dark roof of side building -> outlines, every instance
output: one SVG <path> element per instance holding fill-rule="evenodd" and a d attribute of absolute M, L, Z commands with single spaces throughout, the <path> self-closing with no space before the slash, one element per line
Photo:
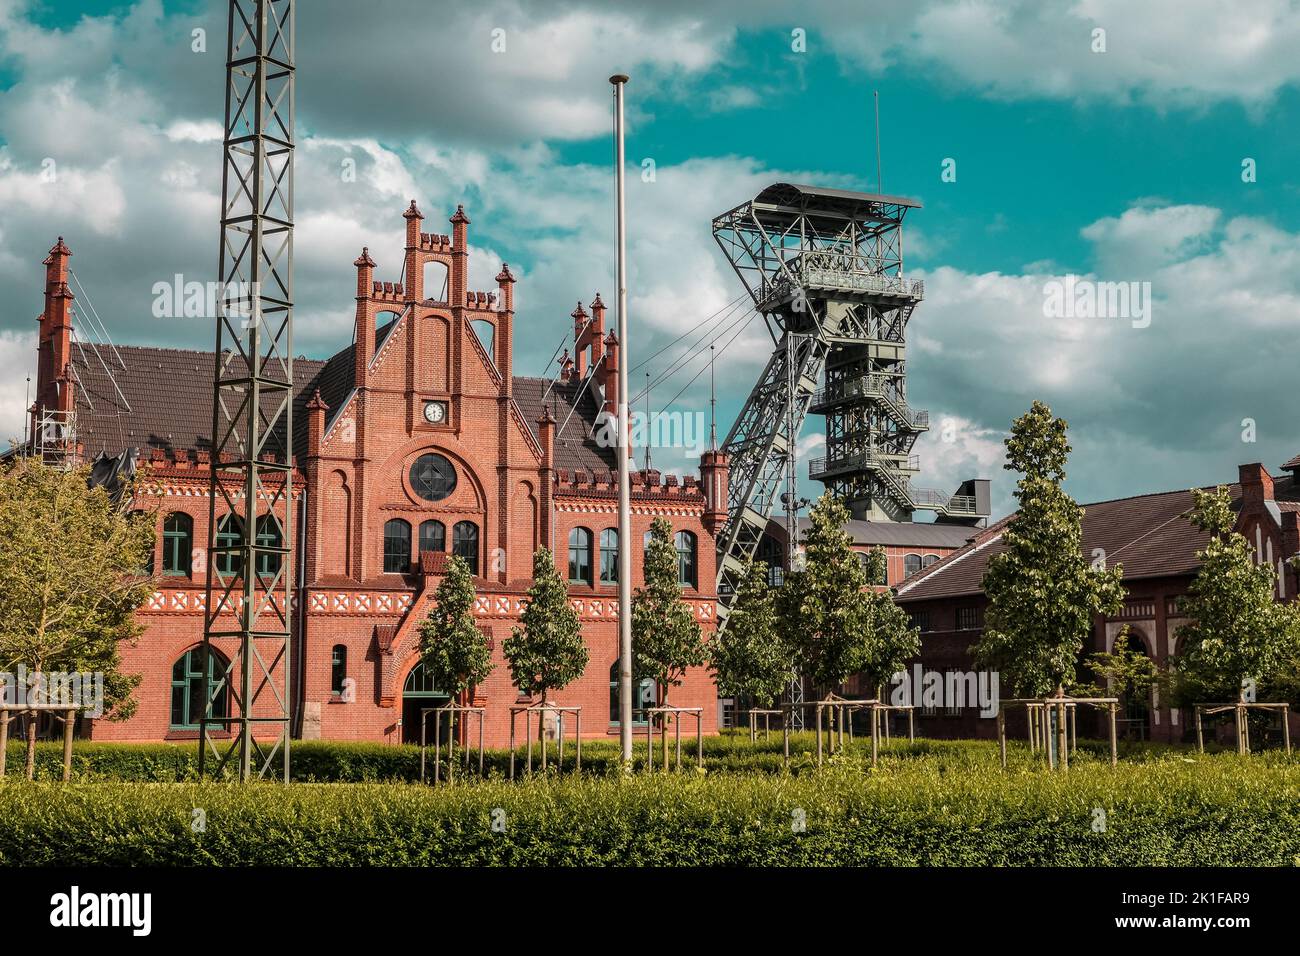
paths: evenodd
<path fill-rule="evenodd" d="M 1082 553 L 1089 557 L 1097 549 L 1104 550 L 1108 564 L 1122 564 L 1125 580 L 1194 574 L 1199 564 L 1195 554 L 1207 544 L 1210 535 L 1196 528 L 1187 518 L 1193 504 L 1190 490 L 1179 490 L 1086 504 L 1082 525 Z M 1012 515 L 979 532 L 970 543 L 908 578 L 897 590 L 898 600 L 903 603 L 929 599 L 977 595 L 982 592 L 981 582 L 990 557 L 1003 551 L 1002 534 Z M 1300 489 L 1292 476 L 1275 480 L 1275 497 L 1281 507 L 1300 498 Z M 1240 485 L 1227 485 L 1235 507 L 1239 506 Z"/>
<path fill-rule="evenodd" d="M 924 548 L 960 548 L 984 529 L 972 526 L 931 522 L 894 522 L 851 519 L 842 527 L 851 534 L 854 545 L 875 545 Z M 799 535 L 801 539 L 812 525 L 810 517 L 799 517 L 798 522 Z M 771 520 L 782 530 L 785 526 L 785 515 L 775 515 Z"/>
<path fill-rule="evenodd" d="M 88 459 L 104 452 L 113 457 L 126 448 L 138 448 L 146 456 L 150 449 L 212 450 L 212 385 L 215 368 L 213 352 L 129 345 L 95 352 L 88 344 L 73 345 L 72 358 L 77 404 L 77 434 Z M 612 449 L 601 448 L 589 435 L 600 409 L 590 386 L 584 390 L 580 383 L 557 383 L 547 396 L 548 379 L 515 376 L 512 384 L 517 405 L 534 438 L 545 406 L 550 406 L 557 423 L 554 466 L 559 469 L 609 470 L 616 462 Z M 318 389 L 332 416 L 348 398 L 354 387 L 354 345 L 349 345 L 327 360 L 297 358 L 294 362 L 294 426 L 296 450 L 305 448 L 307 415 L 305 407 Z"/>

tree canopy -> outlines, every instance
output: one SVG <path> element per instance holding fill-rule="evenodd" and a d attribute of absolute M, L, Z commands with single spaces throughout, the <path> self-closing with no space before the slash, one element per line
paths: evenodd
<path fill-rule="evenodd" d="M 542 702 L 546 702 L 549 691 L 561 689 L 582 675 L 589 661 L 589 652 L 582 636 L 579 617 L 569 600 L 567 587 L 557 571 L 552 553 L 548 548 L 538 548 L 533 557 L 533 582 L 529 589 L 527 603 L 521 616 L 521 626 L 513 629 L 512 636 L 505 641 L 503 649 L 511 670 L 512 679 L 523 695 L 540 693 Z"/>
<path fill-rule="evenodd" d="M 662 517 L 652 521 L 651 534 L 645 557 L 645 584 L 634 593 L 632 613 L 634 675 L 653 678 L 662 691 L 665 705 L 669 687 L 680 685 L 687 668 L 707 664 L 707 650 L 702 638 L 702 630 L 691 607 L 683 601 L 678 566 L 678 556 L 674 545 L 671 525 Z"/>
<path fill-rule="evenodd" d="M 461 556 L 453 555 L 448 563 L 445 575 L 435 590 L 434 607 L 420 625 L 421 651 L 425 666 L 437 684 L 456 696 L 486 679 L 494 667 L 487 638 L 474 620 L 472 610 L 475 597 L 475 591 L 469 567 Z"/>

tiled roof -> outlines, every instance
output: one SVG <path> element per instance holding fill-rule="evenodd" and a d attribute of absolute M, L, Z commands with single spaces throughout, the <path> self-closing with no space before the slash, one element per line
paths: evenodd
<path fill-rule="evenodd" d="M 112 456 L 127 448 L 203 450 L 211 449 L 213 352 L 127 345 L 97 353 L 88 345 L 74 345 L 72 351 L 77 401 L 77 434 L 89 459 L 102 451 Z M 556 439 L 556 468 L 608 470 L 616 464 L 612 450 L 601 448 L 587 436 L 599 410 L 589 388 L 579 397 L 580 385 L 559 382 L 546 398 L 559 425 L 569 422 Z M 298 358 L 294 360 L 295 393 L 294 420 L 296 449 L 305 448 L 307 415 L 304 407 L 318 388 L 332 417 L 353 391 L 354 349 L 351 344 L 327 360 Z M 536 436 L 548 379 L 516 377 L 512 385 L 524 420 Z"/>
<path fill-rule="evenodd" d="M 581 383 L 556 382 L 553 388 L 549 379 L 517 376 L 513 379 L 513 395 L 534 437 L 538 437 L 538 420 L 549 406 L 556 421 L 556 433 L 554 450 L 555 468 L 575 471 L 579 468 L 598 471 L 615 469 L 617 462 L 613 449 L 602 447 L 590 437 L 591 429 L 600 410 L 590 384 L 583 390 Z"/>
<path fill-rule="evenodd" d="M 1108 564 L 1122 564 L 1125 580 L 1194 573 L 1198 565 L 1196 554 L 1209 541 L 1208 533 L 1200 531 L 1186 517 L 1193 504 L 1190 491 L 1183 490 L 1151 494 L 1084 505 L 1082 532 L 1082 553 L 1089 558 L 1097 548 L 1104 550 Z M 990 556 L 1003 552 L 1002 533 L 1012 515 L 983 531 L 969 544 L 909 578 L 898 590 L 899 602 L 978 594 Z M 1291 479 L 1278 480 L 1277 487 L 1293 493 Z M 1241 491 L 1238 484 L 1227 486 L 1235 504 Z"/>
<path fill-rule="evenodd" d="M 881 545 L 923 548 L 959 548 L 984 529 L 971 526 L 930 522 L 894 522 L 851 519 L 842 527 L 852 535 L 853 543 L 859 545 Z M 813 523 L 810 517 L 800 517 L 798 523 L 800 536 L 804 536 Z M 785 525 L 785 515 L 777 515 L 771 520 L 783 529 Z"/>
<path fill-rule="evenodd" d="M 1293 471 L 1300 469 L 1300 455 L 1297 455 L 1280 466 L 1282 470 Z"/>

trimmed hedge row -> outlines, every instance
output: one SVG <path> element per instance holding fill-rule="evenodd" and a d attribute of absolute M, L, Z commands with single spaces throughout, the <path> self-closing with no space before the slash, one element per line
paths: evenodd
<path fill-rule="evenodd" d="M 293 741 L 290 767 L 294 781 L 327 783 L 412 782 L 419 781 L 420 748 L 363 742 Z M 197 781 L 197 744 L 158 743 L 136 744 L 75 741 L 71 774 L 76 781 L 171 782 Z M 710 772 L 806 773 L 815 768 L 815 738 L 809 733 L 792 735 L 790 764 L 783 763 L 781 734 L 751 744 L 746 731 L 704 738 L 705 763 Z M 926 755 L 942 756 L 949 768 L 990 763 L 997 760 L 995 745 L 988 741 L 919 739 L 915 742 L 895 741 L 881 751 L 886 762 Z M 618 771 L 618 745 L 603 740 L 583 743 L 583 769 L 586 774 L 607 775 Z M 37 744 L 36 779 L 60 780 L 62 772 L 62 743 L 42 742 Z M 11 778 L 25 775 L 25 743 L 10 741 L 6 773 Z M 489 776 L 507 776 L 509 763 L 509 750 L 487 751 L 484 762 Z M 1124 759 L 1151 759 L 1170 752 L 1166 746 L 1138 745 L 1123 749 Z M 869 762 L 870 741 L 854 740 L 845 759 L 865 767 Z M 1012 762 L 1028 764 L 1032 762 L 1018 741 L 1013 743 L 1010 751 Z M 683 767 L 694 767 L 694 741 L 683 740 Z M 1100 743 L 1080 741 L 1087 757 L 1103 755 L 1104 747 Z M 634 746 L 635 769 L 644 769 L 645 743 Z M 570 772 L 574 763 L 572 742 L 566 743 L 564 773 Z M 523 772 L 525 750 L 518 748 L 516 772 Z M 540 768 L 540 749 L 534 745 L 534 764 Z M 663 756 L 656 743 L 656 763 L 661 764 Z M 670 738 L 669 759 L 675 756 Z"/>
<path fill-rule="evenodd" d="M 1067 774 L 966 763 L 931 754 L 900 761 L 887 772 L 871 773 L 846 760 L 802 776 L 751 774 L 680 774 L 539 779 L 513 784 L 497 781 L 438 789 L 385 784 L 325 785 L 70 784 L 8 782 L 0 787 L 0 865 L 329 865 L 350 866 L 510 865 L 959 865 L 1180 866 L 1300 864 L 1300 765 L 1293 761 L 1216 755 L 1194 759 L 1178 757 L 1111 767 L 1084 759 Z M 196 808 L 204 811 L 205 825 L 195 833 Z"/>

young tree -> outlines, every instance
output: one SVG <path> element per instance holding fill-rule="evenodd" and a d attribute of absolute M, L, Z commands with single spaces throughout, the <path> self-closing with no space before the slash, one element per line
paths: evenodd
<path fill-rule="evenodd" d="M 546 548 L 538 548 L 533 557 L 533 579 L 527 604 L 521 616 L 522 627 L 516 627 L 502 648 L 509 663 L 513 680 L 523 694 L 530 695 L 540 692 L 542 704 L 546 704 L 550 690 L 560 690 L 582 675 L 589 661 L 588 649 L 582 637 L 579 617 L 569 601 L 567 587 L 556 569 L 552 552 Z"/>
<path fill-rule="evenodd" d="M 777 700 L 790 681 L 793 662 L 793 651 L 780 636 L 774 600 L 774 590 L 769 584 L 767 563 L 760 561 L 751 561 L 742 577 L 726 627 L 709 645 L 710 661 L 720 696 L 752 699 L 768 706 Z"/>
<path fill-rule="evenodd" d="M 1070 690 L 1074 693 L 1079 694 L 1105 690 L 1111 695 L 1128 699 L 1143 698 L 1160 680 L 1160 670 L 1154 661 L 1140 650 L 1130 647 L 1128 628 L 1126 624 L 1117 635 L 1109 652 L 1097 652 L 1088 657 L 1088 667 L 1099 683 L 1096 687 L 1081 685 Z"/>
<path fill-rule="evenodd" d="M 1189 519 L 1201 530 L 1212 534 L 1205 548 L 1197 553 L 1201 565 L 1180 608 L 1192 621 L 1177 628 L 1180 650 L 1177 671 L 1185 691 L 1245 702 L 1248 678 L 1260 683 L 1275 682 L 1287 671 L 1288 662 L 1294 660 L 1300 628 L 1300 608 L 1294 602 L 1280 603 L 1275 598 L 1276 579 L 1274 569 L 1266 563 L 1257 563 L 1247 538 L 1234 530 L 1235 522 L 1227 489 L 1221 486 L 1212 492 L 1192 490 L 1194 505 Z"/>
<path fill-rule="evenodd" d="M 810 512 L 811 526 L 804 540 L 804 569 L 791 572 L 777 595 L 776 606 L 782 629 L 794 646 L 800 671 L 820 689 L 828 692 L 871 663 L 869 653 L 873 642 L 873 602 L 866 592 L 867 577 L 857 553 L 851 548 L 851 536 L 842 529 L 850 516 L 844 504 L 827 492 L 816 502 Z"/>
<path fill-rule="evenodd" d="M 872 623 L 861 672 L 878 695 L 894 675 L 905 669 L 908 662 L 919 655 L 921 645 L 918 627 L 914 626 L 906 612 L 894 602 L 892 589 L 877 590 L 870 588 L 864 594 L 870 608 L 870 618 Z M 886 580 L 886 555 L 879 547 L 870 550 L 864 576 L 870 582 Z"/>
<path fill-rule="evenodd" d="M 104 712 L 111 721 L 128 718 L 136 708 L 132 693 L 140 677 L 120 672 L 120 645 L 136 639 L 143 629 L 134 614 L 154 590 L 148 567 L 154 546 L 156 513 L 127 510 L 138 485 L 126 486 L 116 505 L 104 487 L 88 488 L 88 468 L 61 469 L 31 458 L 16 460 L 0 469 L 0 539 L 4 544 L 4 559 L 0 563 L 0 670 L 13 674 L 21 664 L 31 676 L 60 672 L 103 673 Z M 35 721 L 27 722 L 27 774 L 34 772 Z"/>
<path fill-rule="evenodd" d="M 1097 614 L 1117 614 L 1123 602 L 1122 567 L 1091 566 L 1081 552 L 1083 509 L 1061 488 L 1070 447 L 1066 437 L 1067 422 L 1054 417 L 1046 405 L 1036 400 L 1029 411 L 1013 423 L 1010 436 L 1004 441 L 1007 451 L 1006 469 L 1020 472 L 1016 494 L 1020 507 L 1002 533 L 1004 551 L 990 558 L 982 583 L 988 600 L 984 630 L 976 649 L 977 666 L 996 669 L 1020 695 L 1039 697 L 1062 692 L 1074 682 L 1077 660 Z"/>
<path fill-rule="evenodd" d="M 421 649 L 423 662 L 438 686 L 446 688 L 454 696 L 462 696 L 471 688 L 485 680 L 494 667 L 486 637 L 475 622 L 472 614 L 475 592 L 469 567 L 461 556 L 455 554 L 448 563 L 446 574 L 436 589 L 434 597 L 435 607 L 420 624 Z"/>
<path fill-rule="evenodd" d="M 707 663 L 707 654 L 700 627 L 690 606 L 681 600 L 677 554 L 670 525 L 664 518 L 656 518 L 651 527 L 651 538 L 645 558 L 645 586 L 636 590 L 633 601 L 632 617 L 634 673 L 653 678 L 660 687 L 662 704 L 666 706 L 669 687 L 680 685 L 687 669 Z"/>

